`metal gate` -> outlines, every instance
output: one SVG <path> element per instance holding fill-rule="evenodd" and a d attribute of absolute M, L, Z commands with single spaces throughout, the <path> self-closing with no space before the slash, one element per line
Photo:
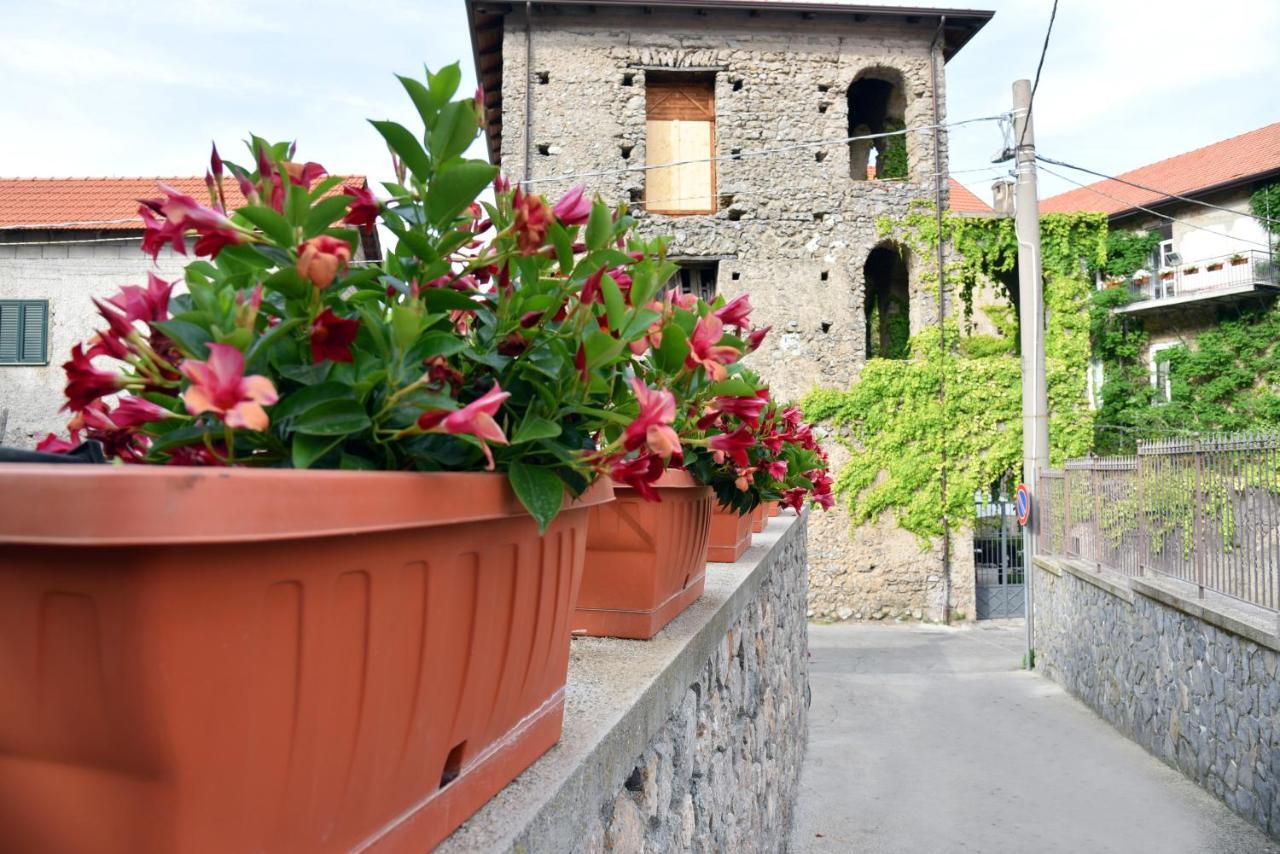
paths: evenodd
<path fill-rule="evenodd" d="M 1025 611 L 1022 532 L 1016 521 L 1015 505 L 1003 491 L 992 500 L 986 500 L 980 495 L 977 500 L 977 519 L 974 532 L 974 557 L 976 576 L 976 618 L 982 619 L 1023 617 Z"/>

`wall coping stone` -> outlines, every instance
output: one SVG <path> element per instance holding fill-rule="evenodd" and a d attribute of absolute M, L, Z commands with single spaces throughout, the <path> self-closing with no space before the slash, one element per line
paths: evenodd
<path fill-rule="evenodd" d="M 1202 599 L 1199 595 L 1197 585 L 1167 576 L 1147 575 L 1140 577 L 1125 576 L 1106 569 L 1099 573 L 1090 568 L 1092 564 L 1056 557 L 1039 555 L 1034 558 L 1035 565 L 1045 571 L 1060 577 L 1064 571 L 1113 594 L 1132 605 L 1135 593 L 1195 617 L 1210 625 L 1251 641 L 1263 647 L 1280 652 L 1280 614 L 1206 589 Z"/>
<path fill-rule="evenodd" d="M 567 687 L 564 729 L 560 741 L 435 849 L 442 854 L 482 851 L 571 852 L 586 833 L 601 801 L 622 788 L 648 744 L 677 709 L 739 617 L 747 611 L 790 543 L 805 536 L 806 518 L 785 513 L 769 520 L 764 533 L 754 534 L 752 546 L 736 564 L 707 563 L 705 594 L 649 642 L 601 638 L 577 638 L 573 640 Z"/>

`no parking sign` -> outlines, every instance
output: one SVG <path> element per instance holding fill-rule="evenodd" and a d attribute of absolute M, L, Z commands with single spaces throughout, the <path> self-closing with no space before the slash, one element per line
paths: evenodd
<path fill-rule="evenodd" d="M 1016 489 L 1015 498 L 1016 514 L 1019 525 L 1025 526 L 1029 521 L 1031 513 L 1031 496 L 1025 484 L 1020 483 Z"/>

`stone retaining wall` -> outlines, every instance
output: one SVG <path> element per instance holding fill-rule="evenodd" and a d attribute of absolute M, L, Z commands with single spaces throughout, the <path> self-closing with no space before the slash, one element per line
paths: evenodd
<path fill-rule="evenodd" d="M 1272 835 L 1280 838 L 1280 682 L 1277 677 L 1280 643 L 1274 616 L 1209 593 L 1201 600 L 1192 586 L 1161 578 L 1130 578 L 1067 561 L 1038 557 L 1034 578 L 1036 667 L 1095 710 L 1113 726 Z"/>
<path fill-rule="evenodd" d="M 439 849 L 446 852 L 502 851 L 547 852 L 786 851 L 807 732 L 806 520 L 784 515 L 774 519 L 737 564 L 709 564 L 706 595 L 649 642 L 583 638 L 574 641 L 567 689 L 565 730 L 561 742 L 464 825 Z"/>

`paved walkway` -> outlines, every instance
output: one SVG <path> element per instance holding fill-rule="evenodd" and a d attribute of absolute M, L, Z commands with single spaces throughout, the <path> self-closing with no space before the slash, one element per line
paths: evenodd
<path fill-rule="evenodd" d="M 843 625 L 810 627 L 811 685 L 810 734 L 792 850 L 804 852 L 1090 852 L 1262 854 L 1280 849 L 1224 805 L 1131 742 L 1049 680 L 1019 669 L 1023 641 L 1021 621 L 957 629 L 928 626 Z"/>

